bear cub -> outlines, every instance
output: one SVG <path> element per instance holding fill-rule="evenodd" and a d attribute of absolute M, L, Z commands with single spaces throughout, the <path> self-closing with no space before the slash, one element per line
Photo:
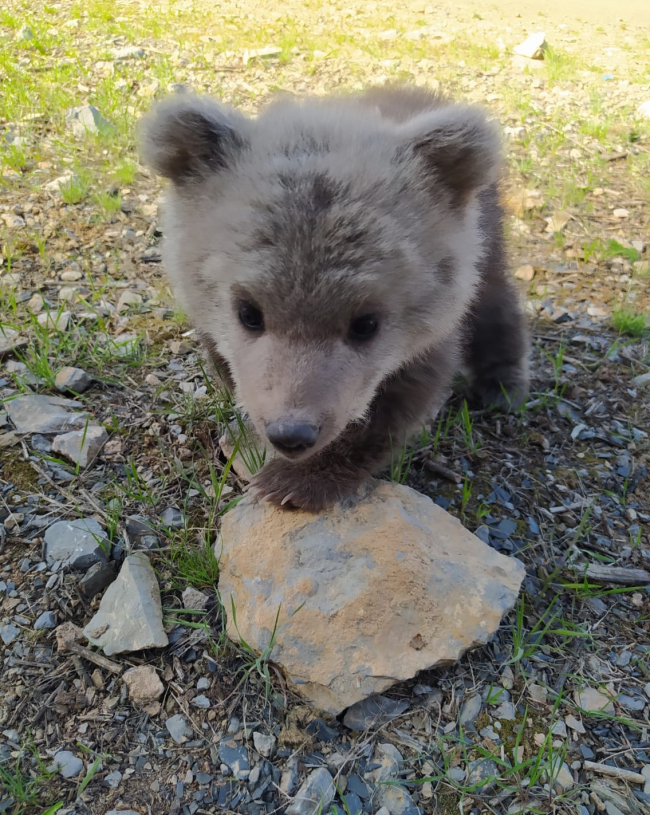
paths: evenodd
<path fill-rule="evenodd" d="M 454 375 L 463 370 L 472 394 L 486 405 L 506 409 L 522 405 L 527 393 L 527 333 L 516 290 L 508 278 L 498 188 L 502 163 L 499 132 L 480 108 L 457 104 L 418 87 L 375 88 L 355 95 L 276 100 L 255 118 L 205 97 L 181 95 L 158 104 L 142 123 L 141 143 L 144 159 L 153 170 L 170 180 L 164 223 L 164 261 L 177 298 L 190 316 L 217 371 L 259 433 L 279 454 L 255 476 L 251 489 L 277 505 L 318 512 L 355 492 L 366 478 L 380 470 L 415 430 L 434 417 L 447 398 Z"/>

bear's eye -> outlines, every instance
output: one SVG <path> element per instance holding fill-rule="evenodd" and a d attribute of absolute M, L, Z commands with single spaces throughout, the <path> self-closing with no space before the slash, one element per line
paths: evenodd
<path fill-rule="evenodd" d="M 379 327 L 379 319 L 373 314 L 367 314 L 359 317 L 353 320 L 350 325 L 348 333 L 349 340 L 360 342 L 369 340 L 375 335 Z"/>
<path fill-rule="evenodd" d="M 263 331 L 264 327 L 264 321 L 262 312 L 258 308 L 251 304 L 246 302 L 240 302 L 238 314 L 240 321 L 247 330 L 256 332 Z"/>

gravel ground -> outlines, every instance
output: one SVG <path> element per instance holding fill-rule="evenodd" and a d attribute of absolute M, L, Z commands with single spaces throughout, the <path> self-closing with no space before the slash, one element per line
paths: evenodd
<path fill-rule="evenodd" d="M 223 4 L 216 8 L 177 2 L 154 10 L 138 2 L 43 5 L 11 2 L 0 14 L 0 132 L 2 139 L 0 309 L 0 659 L 0 812 L 94 813 L 131 809 L 139 813 L 328 813 L 551 813 L 638 815 L 650 811 L 649 461 L 648 215 L 650 122 L 639 110 L 650 101 L 648 34 L 634 25 L 553 19 L 536 10 L 516 16 L 470 4 L 454 12 L 432 5 L 354 2 L 346 4 Z M 455 400 L 390 475 L 429 495 L 495 549 L 522 558 L 528 572 L 520 602 L 492 643 L 450 666 L 394 688 L 381 704 L 350 710 L 341 721 L 320 717 L 288 692 L 277 667 L 226 642 L 216 584 L 219 570 L 210 548 L 220 519 L 245 488 L 221 455 L 218 440 L 234 410 L 211 386 L 190 328 L 174 308 L 160 267 L 157 183 L 136 163 L 132 132 L 139 113 L 176 82 L 253 109 L 274 89 L 315 92 L 404 78 L 489 104 L 505 127 L 509 159 L 507 198 L 512 265 L 532 322 L 532 393 L 527 407 L 515 416 L 488 417 Z M 147 549 L 158 581 L 167 646 L 104 656 L 63 624 L 88 625 L 125 555 Z M 544 60 L 513 59 L 513 46 L 543 29 L 549 44 Z M 74 520 L 79 548 L 64 549 Z"/>

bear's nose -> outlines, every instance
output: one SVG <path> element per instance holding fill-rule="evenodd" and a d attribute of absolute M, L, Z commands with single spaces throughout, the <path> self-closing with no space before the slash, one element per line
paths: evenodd
<path fill-rule="evenodd" d="M 289 420 L 281 420 L 267 425 L 266 432 L 267 437 L 274 447 L 283 452 L 297 452 L 310 448 L 315 445 L 320 433 L 320 427 L 309 423 Z"/>

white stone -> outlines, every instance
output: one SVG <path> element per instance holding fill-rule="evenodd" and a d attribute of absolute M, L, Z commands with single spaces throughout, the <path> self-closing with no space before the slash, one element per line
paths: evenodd
<path fill-rule="evenodd" d="M 530 35 L 526 40 L 514 47 L 513 51 L 516 55 L 531 59 L 540 60 L 544 58 L 544 51 L 547 46 L 544 32 L 538 32 Z"/>
<path fill-rule="evenodd" d="M 486 643 L 496 630 L 504 613 L 513 607 L 525 572 L 522 564 L 491 549 L 428 498 L 404 486 L 375 481 L 368 484 L 360 498 L 316 516 L 301 511 L 289 512 L 247 498 L 225 515 L 215 552 L 221 560 L 219 591 L 227 611 L 233 600 L 237 614 L 237 627 L 228 613 L 228 634 L 234 639 L 243 638 L 257 651 L 267 649 L 279 607 L 280 612 L 272 656 L 295 684 L 295 689 L 318 707 L 335 714 L 368 696 L 414 676 L 420 670 L 453 663 L 468 649 Z"/>
<path fill-rule="evenodd" d="M 99 610 L 84 629 L 84 634 L 93 645 L 103 648 L 105 655 L 136 651 L 146 648 L 163 648 L 169 643 L 163 626 L 160 593 L 155 573 L 147 557 L 139 553 L 125 559 L 117 579 L 107 589 L 101 601 Z"/>
<path fill-rule="evenodd" d="M 66 122 L 73 132 L 75 136 L 83 136 L 87 133 L 98 134 L 113 132 L 115 128 L 100 112 L 97 108 L 91 105 L 84 105 L 84 106 L 73 108 L 66 113 Z"/>
<path fill-rule="evenodd" d="M 54 312 L 50 311 L 38 315 L 37 320 L 40 326 L 47 329 L 48 331 L 61 332 L 65 331 L 69 325 L 71 316 L 71 312 L 67 311 Z"/>

